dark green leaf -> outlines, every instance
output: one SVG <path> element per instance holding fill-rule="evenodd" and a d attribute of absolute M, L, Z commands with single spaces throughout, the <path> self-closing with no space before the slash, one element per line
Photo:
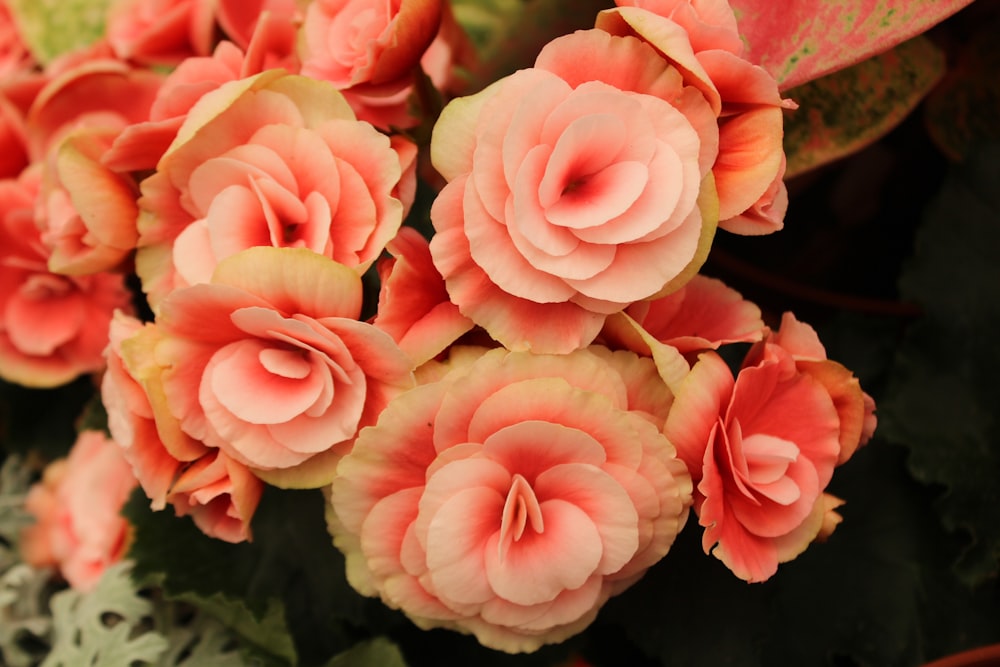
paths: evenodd
<path fill-rule="evenodd" d="M 1000 425 L 997 420 L 996 378 L 1000 375 L 1000 357 L 997 353 L 996 332 L 1000 330 L 1000 179 L 1000 147 L 993 145 L 974 154 L 966 164 L 958 167 L 930 208 L 917 238 L 914 258 L 899 282 L 903 296 L 922 303 L 926 315 L 909 329 L 899 349 L 886 401 L 882 404 L 882 429 L 887 437 L 910 448 L 910 469 L 919 480 L 943 488 L 938 508 L 947 528 L 968 533 L 967 547 L 958 566 L 966 581 L 977 584 L 997 575 L 1000 557 Z"/>
<path fill-rule="evenodd" d="M 385 638 L 377 638 L 370 641 L 361 643 L 331 659 L 326 667 L 408 667 L 396 644 Z"/>
<path fill-rule="evenodd" d="M 943 53 L 926 38 L 917 37 L 887 52 L 788 91 L 786 95 L 799 104 L 799 109 L 786 115 L 784 144 L 787 156 L 787 176 L 790 177 L 857 151 L 881 137 L 903 120 L 943 76 L 945 63 Z"/>

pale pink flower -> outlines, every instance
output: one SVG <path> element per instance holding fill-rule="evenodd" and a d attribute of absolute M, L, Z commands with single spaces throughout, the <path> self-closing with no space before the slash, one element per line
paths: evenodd
<path fill-rule="evenodd" d="M 402 394 L 388 404 L 376 426 L 362 431 L 351 453 L 341 461 L 331 491 L 328 521 L 336 545 L 346 554 L 348 580 L 357 590 L 401 610 L 421 628 L 445 627 L 472 634 L 484 645 L 509 652 L 531 651 L 583 631 L 609 597 L 623 591 L 666 554 L 686 519 L 691 490 L 689 474 L 659 430 L 672 398 L 651 362 L 633 354 L 594 347 L 563 355 L 540 355 L 496 349 L 485 352 L 464 351 L 444 377 Z"/>
<path fill-rule="evenodd" d="M 326 256 L 361 273 L 373 263 L 401 225 L 403 211 L 409 206 L 396 197 L 404 189 L 402 160 L 391 140 L 368 124 L 357 121 L 343 97 L 330 84 L 272 69 L 257 76 L 231 81 L 206 94 L 191 108 L 171 147 L 160 160 L 155 174 L 142 181 L 139 218 L 140 244 L 135 265 L 153 309 L 173 288 L 206 282 L 219 260 L 253 246 L 303 247 Z"/>
<path fill-rule="evenodd" d="M 118 312 L 110 327 L 110 341 L 107 352 L 108 368 L 102 380 L 102 399 L 108 414 L 109 429 L 125 456 L 154 510 L 163 510 L 169 503 L 178 516 L 190 515 L 196 525 L 208 536 L 234 543 L 251 539 L 250 523 L 263 491 L 263 483 L 244 466 L 216 449 L 212 449 L 186 435 L 164 401 L 160 375 L 163 369 L 155 363 L 155 349 L 161 338 L 155 325 L 142 322 Z"/>
<path fill-rule="evenodd" d="M 131 297 L 122 276 L 105 273 L 74 277 L 52 273 L 48 268 L 49 251 L 43 243 L 34 220 L 34 210 L 39 190 L 39 169 L 27 169 L 19 180 L 0 180 L 0 377 L 19 384 L 36 387 L 52 387 L 67 383 L 82 374 L 104 368 L 103 350 L 107 343 L 108 326 L 114 310 L 130 308 Z"/>
<path fill-rule="evenodd" d="M 57 460 L 46 467 L 42 481 L 30 489 L 25 501 L 25 509 L 36 518 L 36 523 L 22 530 L 20 547 L 24 561 L 36 567 L 55 567 L 72 587 L 81 591 L 92 590 L 107 567 L 121 560 L 127 550 L 131 537 L 131 527 L 121 515 L 121 510 L 137 483 L 129 467 L 116 444 L 99 431 L 82 431 L 67 458 Z"/>
<path fill-rule="evenodd" d="M 159 398 L 186 435 L 243 463 L 268 482 L 284 486 L 319 486 L 330 481 L 337 458 L 349 450 L 359 429 L 373 422 L 391 396 L 412 385 L 412 364 L 387 333 L 358 320 L 362 296 L 360 277 L 351 269 L 306 249 L 260 247 L 240 252 L 219 264 L 210 282 L 176 290 L 165 299 L 155 326 L 160 339 L 154 349 Z"/>
<path fill-rule="evenodd" d="M 591 343 L 609 316 L 640 300 L 654 298 L 678 288 L 693 276 L 705 258 L 715 229 L 715 195 L 708 172 L 714 161 L 719 131 L 706 101 L 695 88 L 684 88 L 681 75 L 648 45 L 633 37 L 618 38 L 592 29 L 554 40 L 541 51 L 534 68 L 519 71 L 473 96 L 454 100 L 446 107 L 435 129 L 431 148 L 434 165 L 447 181 L 430 213 L 437 232 L 430 244 L 435 264 L 445 279 L 451 299 L 470 318 L 508 348 L 564 353 Z"/>

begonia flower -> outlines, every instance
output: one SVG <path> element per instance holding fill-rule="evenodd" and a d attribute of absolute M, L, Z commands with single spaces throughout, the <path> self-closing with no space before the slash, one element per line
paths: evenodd
<path fill-rule="evenodd" d="M 95 586 L 106 568 L 122 559 L 130 543 L 131 527 L 120 512 L 137 482 L 118 446 L 99 431 L 83 431 L 79 435 L 67 458 L 54 461 L 46 467 L 42 480 L 30 489 L 25 500 L 25 508 L 37 521 L 22 531 L 20 547 L 24 561 L 35 567 L 54 567 L 71 586 L 80 591 L 89 591 Z"/>
<path fill-rule="evenodd" d="M 354 270 L 304 248 L 256 247 L 221 261 L 209 282 L 175 290 L 164 301 L 155 325 L 159 339 L 155 344 L 156 388 L 150 398 L 160 400 L 186 435 L 210 448 L 217 448 L 269 482 L 281 486 L 314 487 L 330 482 L 337 459 L 349 450 L 360 428 L 374 422 L 387 400 L 412 384 L 412 363 L 387 333 L 359 320 L 362 282 Z"/>
<path fill-rule="evenodd" d="M 717 279 L 698 275 L 680 289 L 666 296 L 634 304 L 624 311 L 653 338 L 687 355 L 709 349 L 717 349 L 724 344 L 740 342 L 756 342 L 762 338 L 765 328 L 760 308 Z M 630 325 L 624 326 L 620 319 L 609 319 L 608 325 L 602 333 L 603 337 L 629 349 L 648 356 L 650 352 L 649 347 Z"/>
<path fill-rule="evenodd" d="M 375 326 L 389 333 L 417 366 L 440 354 L 452 343 L 475 325 L 460 313 L 458 307 L 449 301 L 443 280 L 433 265 L 427 241 L 413 228 L 403 227 L 397 236 L 386 246 L 391 257 L 380 261 L 378 265 L 381 287 L 377 312 L 372 321 Z"/>
<path fill-rule="evenodd" d="M 263 483 L 244 466 L 217 449 L 209 448 L 185 434 L 165 403 L 160 375 L 163 369 L 155 363 L 155 348 L 161 338 L 154 323 L 144 324 L 127 315 L 117 312 L 110 328 L 110 340 L 107 352 L 108 367 L 101 384 L 102 399 L 108 414 L 108 426 L 116 443 L 120 446 L 153 510 L 162 510 L 169 504 L 178 516 L 190 516 L 197 527 L 208 536 L 233 543 L 251 540 L 250 523 L 263 492 Z"/>
<path fill-rule="evenodd" d="M 722 561 L 737 577 L 752 582 L 764 581 L 775 573 L 779 564 L 798 557 L 813 541 L 827 537 L 840 520 L 834 511 L 838 501 L 824 492 L 836 466 L 846 461 L 869 432 L 863 391 L 848 370 L 827 359 L 814 331 L 787 314 L 780 333 L 766 337 L 752 348 L 735 379 L 726 363 L 714 352 L 703 353 L 676 390 L 676 398 L 664 429 L 690 470 L 696 485 L 694 507 L 704 531 L 702 546 Z"/>
<path fill-rule="evenodd" d="M 262 74 L 229 82 L 202 96 L 189 112 L 174 141 L 157 166 L 157 172 L 141 183 L 139 228 L 140 238 L 135 267 L 154 311 L 170 290 L 207 281 L 219 260 L 253 246 L 305 247 L 362 273 L 374 262 L 401 225 L 406 205 L 395 196 L 413 190 L 400 184 L 404 176 L 400 156 L 391 140 L 366 123 L 357 121 L 342 95 L 330 84 L 272 69 Z"/>
<path fill-rule="evenodd" d="M 110 4 L 108 11 L 106 34 L 108 42 L 118 58 L 148 65 L 177 65 L 189 57 L 204 56 L 211 52 L 215 28 L 215 0 L 118 0 Z"/>
<path fill-rule="evenodd" d="M 783 180 L 785 160 L 783 148 L 783 109 L 795 108 L 795 103 L 781 98 L 775 79 L 764 70 L 742 57 L 743 49 L 732 8 L 727 3 L 716 0 L 630 0 L 616 2 L 620 7 L 600 12 L 595 26 L 612 34 L 634 36 L 644 40 L 670 61 L 684 74 L 685 82 L 701 90 L 717 115 L 719 126 L 719 147 L 717 159 L 712 168 L 719 197 L 719 227 L 738 234 L 767 234 L 782 228 L 787 201 Z"/>
<path fill-rule="evenodd" d="M 360 592 L 399 608 L 421 628 L 445 627 L 472 634 L 485 646 L 513 653 L 531 651 L 583 631 L 609 597 L 623 591 L 666 554 L 686 519 L 691 490 L 689 474 L 659 430 L 672 399 L 650 360 L 596 346 L 566 355 L 540 355 L 496 349 L 465 354 L 442 378 L 404 393 L 390 402 L 374 427 L 362 431 L 351 453 L 339 463 L 326 515 L 335 543 L 346 555 L 348 581 Z"/>
<path fill-rule="evenodd" d="M 18 180 L 0 180 L 0 377 L 11 382 L 34 387 L 52 387 L 64 384 L 82 374 L 97 371 L 104 367 L 103 350 L 107 343 L 108 326 L 115 309 L 130 309 L 131 296 L 121 275 L 105 273 L 74 277 L 55 274 L 48 269 L 50 250 L 44 245 L 34 219 L 34 211 L 39 191 L 40 168 L 28 168 Z"/>
<path fill-rule="evenodd" d="M 681 74 L 651 47 L 634 37 L 614 37 L 598 29 L 557 38 L 540 52 L 534 68 L 519 71 L 472 96 L 451 101 L 436 124 L 431 149 L 433 164 L 448 182 L 435 201 L 431 214 L 436 233 L 430 244 L 435 264 L 445 279 L 451 298 L 464 313 L 509 349 L 567 353 L 592 342 L 608 317 L 637 301 L 658 297 L 680 287 L 695 274 L 707 255 L 715 229 L 717 199 L 709 170 L 716 159 L 718 128 L 707 102 L 697 89 L 684 86 Z"/>

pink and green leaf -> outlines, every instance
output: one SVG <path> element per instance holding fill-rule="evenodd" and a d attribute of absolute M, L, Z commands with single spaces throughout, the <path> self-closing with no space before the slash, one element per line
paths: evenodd
<path fill-rule="evenodd" d="M 887 52 L 835 73 L 790 90 L 786 94 L 799 104 L 799 108 L 786 116 L 784 143 L 787 157 L 787 178 L 855 152 L 877 140 L 901 122 L 941 79 L 945 70 L 945 55 L 925 37 L 917 37 Z"/>
<path fill-rule="evenodd" d="M 888 0 L 795 0 L 791 2 L 776 2 L 772 0 L 732 0 L 740 31 L 748 46 L 747 58 L 770 72 L 785 90 L 868 59 L 922 33 L 969 4 L 973 0 L 911 0 L 907 2 Z"/>

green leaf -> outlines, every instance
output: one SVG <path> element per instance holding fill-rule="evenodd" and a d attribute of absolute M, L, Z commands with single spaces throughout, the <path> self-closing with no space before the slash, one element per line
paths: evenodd
<path fill-rule="evenodd" d="M 889 0 L 797 0 L 793 2 L 776 2 L 772 0 L 732 0 L 740 31 L 748 46 L 746 57 L 771 73 L 785 90 L 870 58 L 922 33 L 972 2 L 972 0 L 911 0 L 907 2 L 893 2 Z"/>
<path fill-rule="evenodd" d="M 880 138 L 900 123 L 940 80 L 945 70 L 944 54 L 925 37 L 917 37 L 888 52 L 788 91 L 787 96 L 799 103 L 799 109 L 786 115 L 784 143 L 788 162 L 786 176 L 790 177 L 855 152 Z"/>
<path fill-rule="evenodd" d="M 103 36 L 105 16 L 112 0 L 9 0 L 9 5 L 21 30 L 22 35 L 35 58 L 42 63 L 47 63 L 60 55 L 89 46 Z"/>
<path fill-rule="evenodd" d="M 381 637 L 357 645 L 346 651 L 337 655 L 327 663 L 327 667 L 408 667 L 398 647 L 391 640 Z"/>
<path fill-rule="evenodd" d="M 996 381 L 1000 374 L 996 337 L 1000 327 L 1000 209 L 1000 146 L 993 144 L 974 153 L 966 164 L 957 166 L 927 213 L 916 240 L 914 257 L 899 281 L 903 297 L 922 303 L 926 314 L 908 330 L 898 349 L 890 385 L 881 408 L 881 428 L 886 436 L 910 449 L 910 468 L 917 479 L 943 488 L 938 507 L 945 526 L 968 535 L 966 549 L 956 567 L 966 581 L 975 584 L 996 576 L 1000 568 L 1000 473 L 1000 423 L 997 418 Z"/>
<path fill-rule="evenodd" d="M 51 603 L 53 617 L 54 639 L 51 651 L 43 663 L 47 667 L 76 667 L 80 665 L 129 665 L 139 663 L 153 663 L 168 648 L 165 638 L 156 632 L 146 632 L 141 629 L 149 620 L 154 612 L 151 601 L 139 595 L 132 584 L 128 574 L 131 563 L 117 563 L 106 571 L 93 591 L 84 594 L 69 588 L 53 596 Z"/>

